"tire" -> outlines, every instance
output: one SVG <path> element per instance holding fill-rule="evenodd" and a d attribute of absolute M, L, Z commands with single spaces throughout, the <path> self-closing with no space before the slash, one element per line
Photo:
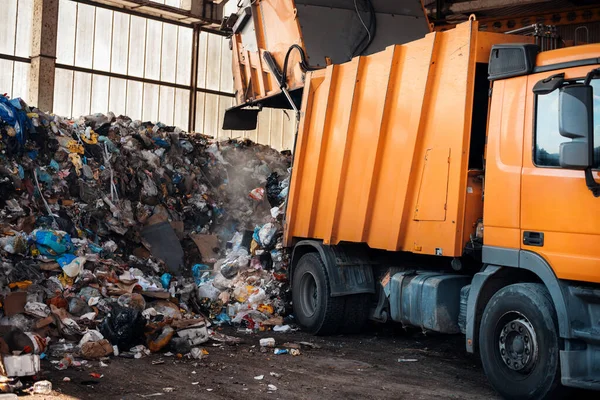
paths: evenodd
<path fill-rule="evenodd" d="M 504 287 L 491 298 L 485 309 L 480 326 L 479 342 L 481 358 L 484 370 L 490 383 L 503 397 L 511 399 L 546 399 L 553 398 L 560 386 L 559 349 L 559 340 L 557 332 L 557 317 L 551 297 L 544 285 L 535 283 L 521 283 Z"/>
<path fill-rule="evenodd" d="M 337 333 L 341 327 L 344 316 L 344 308 L 345 302 L 343 297 L 331 297 L 329 282 L 325 266 L 317 253 L 308 253 L 301 257 L 293 273 L 292 290 L 292 297 L 294 313 L 301 328 L 310 333 L 318 335 L 329 335 Z"/>
<path fill-rule="evenodd" d="M 365 326 L 368 320 L 371 306 L 371 295 L 365 294 L 356 294 L 343 297 L 345 301 L 344 312 L 344 320 L 341 329 L 342 333 L 359 333 Z"/>

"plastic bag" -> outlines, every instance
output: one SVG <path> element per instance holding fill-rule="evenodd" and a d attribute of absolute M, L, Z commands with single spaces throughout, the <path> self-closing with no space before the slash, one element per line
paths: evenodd
<path fill-rule="evenodd" d="M 32 236 L 41 254 L 46 256 L 55 257 L 72 251 L 74 247 L 69 234 L 60 231 L 40 230 L 36 230 L 32 232 Z"/>
<path fill-rule="evenodd" d="M 88 330 L 83 336 L 79 343 L 80 348 L 84 343 L 91 342 L 96 342 L 100 340 L 104 339 L 104 337 L 99 331 L 95 330 Z"/>
<path fill-rule="evenodd" d="M 257 229 L 256 228 L 253 237 L 256 242 L 263 247 L 268 247 L 271 245 L 274 238 L 277 233 L 277 227 L 272 223 L 268 223 Z"/>
<path fill-rule="evenodd" d="M 144 329 L 146 322 L 140 311 L 134 309 L 115 307 L 109 316 L 105 318 L 99 329 L 100 333 L 114 345 L 117 345 L 121 351 L 126 351 L 134 346 L 142 343 L 144 338 Z"/>
<path fill-rule="evenodd" d="M 222 263 L 220 269 L 222 274 L 225 278 L 230 279 L 234 277 L 240 269 L 248 266 L 250 261 L 250 257 L 247 251 L 243 248 L 238 248 L 238 250 L 229 253 L 225 259 Z"/>
<path fill-rule="evenodd" d="M 198 287 L 198 296 L 201 298 L 208 298 L 213 301 L 217 299 L 220 295 L 221 291 L 214 286 L 213 286 L 212 282 L 208 282 L 203 284 Z"/>
<path fill-rule="evenodd" d="M 87 260 L 85 257 L 77 257 L 68 264 L 62 267 L 64 273 L 71 278 L 77 277 L 83 270 L 84 265 Z"/>

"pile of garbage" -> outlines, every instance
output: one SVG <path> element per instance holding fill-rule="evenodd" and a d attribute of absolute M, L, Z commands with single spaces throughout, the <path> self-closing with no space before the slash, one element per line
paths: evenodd
<path fill-rule="evenodd" d="M 29 107 L 21 99 L 0 98 L 0 295 L 2 301 L 0 324 L 0 353 L 6 355 L 45 354 L 62 359 L 55 364 L 61 369 L 73 364 L 74 357 L 93 359 L 126 352 L 138 357 L 151 352 L 162 351 L 198 355 L 198 345 L 211 338 L 224 341 L 212 326 L 232 323 L 249 330 L 281 329 L 286 309 L 286 274 L 288 259 L 282 245 L 282 217 L 289 184 L 290 154 L 244 140 L 217 141 L 200 134 L 187 134 L 178 128 L 134 120 L 110 113 L 85 116 L 73 121 Z"/>

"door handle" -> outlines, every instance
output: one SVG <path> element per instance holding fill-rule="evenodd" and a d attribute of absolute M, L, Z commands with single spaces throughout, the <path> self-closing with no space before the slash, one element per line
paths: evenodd
<path fill-rule="evenodd" d="M 537 246 L 542 247 L 544 244 L 544 232 L 524 231 L 523 238 L 523 243 L 524 245 L 533 246 Z"/>

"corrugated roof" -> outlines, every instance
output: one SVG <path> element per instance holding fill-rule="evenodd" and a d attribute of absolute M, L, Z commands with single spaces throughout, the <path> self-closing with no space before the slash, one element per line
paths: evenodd
<path fill-rule="evenodd" d="M 553 0 L 551 1 L 513 6 L 501 6 L 495 9 L 472 12 L 479 18 L 504 18 L 547 13 L 557 11 L 564 11 L 586 5 L 598 4 L 598 1 L 576 0 Z M 464 1 L 444 1 L 444 18 L 448 20 L 455 20 L 464 17 L 468 17 L 470 13 L 448 14 L 451 4 L 461 3 Z M 436 17 L 431 11 L 435 8 L 436 0 L 424 0 L 425 7 L 430 10 L 430 18 Z"/>

